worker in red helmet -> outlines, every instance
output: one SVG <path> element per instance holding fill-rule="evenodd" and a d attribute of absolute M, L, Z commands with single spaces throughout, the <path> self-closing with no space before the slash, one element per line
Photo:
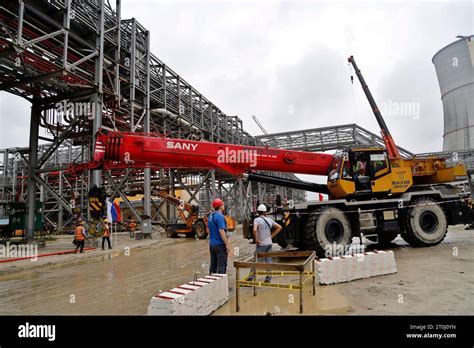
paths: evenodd
<path fill-rule="evenodd" d="M 227 224 L 224 215 L 225 210 L 224 203 L 221 199 L 216 199 L 211 203 L 214 210 L 209 216 L 208 221 L 208 227 L 210 235 L 210 267 L 209 274 L 226 274 L 228 254 L 230 253 L 231 245 L 227 235 Z"/>

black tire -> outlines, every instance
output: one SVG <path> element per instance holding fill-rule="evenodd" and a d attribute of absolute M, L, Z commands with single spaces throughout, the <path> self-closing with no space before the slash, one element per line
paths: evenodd
<path fill-rule="evenodd" d="M 288 239 L 290 235 L 290 240 L 294 240 L 293 234 L 294 226 L 290 225 L 291 226 L 284 226 L 283 222 L 283 228 L 281 232 L 277 234 L 277 235 L 273 240 L 273 242 L 276 242 L 282 249 L 287 248 L 289 244 Z"/>
<path fill-rule="evenodd" d="M 277 244 L 283 249 L 287 247 L 288 246 L 288 242 L 287 242 L 284 240 L 277 240 Z"/>
<path fill-rule="evenodd" d="M 178 236 L 178 234 L 173 230 L 172 226 L 167 226 L 165 230 L 167 235 L 167 237 L 172 238 L 177 238 Z"/>
<path fill-rule="evenodd" d="M 387 231 L 380 231 L 382 232 L 378 232 L 378 237 L 365 237 L 368 239 L 373 242 L 374 242 L 378 241 L 378 245 L 383 247 L 387 246 L 391 246 L 393 244 L 392 241 L 397 238 L 398 234 L 397 232 Z"/>
<path fill-rule="evenodd" d="M 420 198 L 413 202 L 414 208 L 413 206 L 409 211 L 406 218 L 406 229 L 405 233 L 401 235 L 404 240 L 412 246 L 419 247 L 425 247 L 437 245 L 442 242 L 446 235 L 448 226 L 446 215 L 442 207 L 434 200 L 430 198 Z"/>
<path fill-rule="evenodd" d="M 304 230 L 305 236 L 304 234 L 305 245 L 307 249 L 316 251 L 318 257 L 325 257 L 334 255 L 334 252 L 343 252 L 346 250 L 334 249 L 334 243 L 338 246 L 342 246 L 345 248 L 351 244 L 352 240 L 352 233 L 350 223 L 344 212 L 334 207 L 326 207 L 312 213 L 307 219 Z"/>
<path fill-rule="evenodd" d="M 193 227 L 194 235 L 195 235 L 199 238 L 197 239 L 206 239 L 207 237 L 206 225 L 205 224 L 203 221 L 197 221 L 194 225 Z"/>

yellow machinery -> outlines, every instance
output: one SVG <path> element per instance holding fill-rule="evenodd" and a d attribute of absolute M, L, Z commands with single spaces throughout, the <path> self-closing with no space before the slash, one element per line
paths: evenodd
<path fill-rule="evenodd" d="M 175 205 L 181 222 L 170 223 L 166 225 L 166 232 L 168 237 L 175 238 L 180 234 L 184 234 L 188 237 L 193 237 L 195 236 L 200 239 L 205 239 L 209 233 L 207 225 L 207 213 L 204 217 L 199 215 L 199 207 L 186 202 L 172 195 L 165 191 L 159 191 L 158 193 L 159 197 Z M 224 215 L 227 223 L 228 231 L 235 231 L 236 223 L 235 219 L 228 215 Z"/>

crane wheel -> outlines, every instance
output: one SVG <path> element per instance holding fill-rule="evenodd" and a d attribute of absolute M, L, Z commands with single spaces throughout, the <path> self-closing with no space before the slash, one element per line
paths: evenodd
<path fill-rule="evenodd" d="M 199 239 L 206 239 L 207 237 L 206 226 L 203 221 L 197 221 L 194 225 L 193 227 L 194 233 Z"/>
<path fill-rule="evenodd" d="M 172 238 L 177 238 L 178 236 L 178 235 L 174 230 L 172 227 L 173 226 L 167 226 L 165 230 L 166 232 L 167 237 Z"/>
<path fill-rule="evenodd" d="M 305 234 L 305 245 L 307 249 L 316 251 L 318 257 L 322 257 L 335 256 L 335 253 L 345 254 L 345 248 L 351 245 L 352 237 L 352 233 L 350 223 L 344 212 L 334 207 L 325 207 L 314 212 L 308 217 L 304 228 Z"/>
<path fill-rule="evenodd" d="M 446 214 L 441 206 L 434 200 L 430 198 L 421 198 L 414 201 L 414 207 L 409 210 L 406 219 L 406 232 L 401 235 L 406 242 L 413 246 L 420 247 L 424 247 L 436 245 L 442 242 L 446 235 L 448 226 Z"/>

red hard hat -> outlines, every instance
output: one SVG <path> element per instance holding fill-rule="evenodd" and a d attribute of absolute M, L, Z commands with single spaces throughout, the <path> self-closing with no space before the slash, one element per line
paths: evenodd
<path fill-rule="evenodd" d="M 224 204 L 224 202 L 220 199 L 216 198 L 218 199 L 214 199 L 212 202 L 212 207 L 215 209 L 220 206 Z"/>

